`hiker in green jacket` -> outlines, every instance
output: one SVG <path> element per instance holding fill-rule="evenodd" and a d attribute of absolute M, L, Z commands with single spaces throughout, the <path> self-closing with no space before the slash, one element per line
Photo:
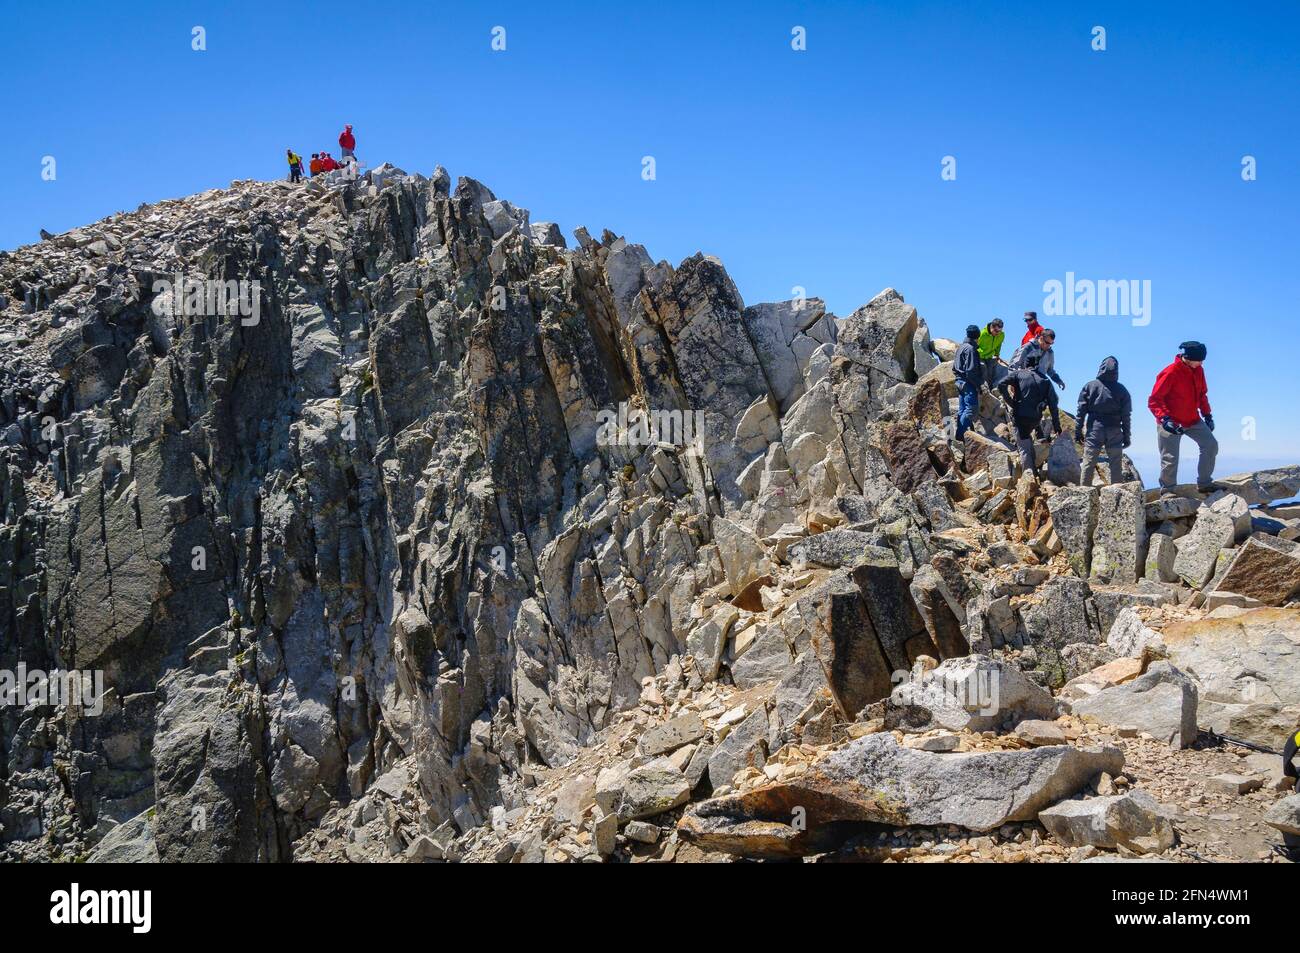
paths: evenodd
<path fill-rule="evenodd" d="M 1003 320 L 995 317 L 980 333 L 977 345 L 978 354 L 985 367 L 984 382 L 991 392 L 1006 374 L 1005 370 L 1000 367 L 1000 353 L 1005 337 Z"/>

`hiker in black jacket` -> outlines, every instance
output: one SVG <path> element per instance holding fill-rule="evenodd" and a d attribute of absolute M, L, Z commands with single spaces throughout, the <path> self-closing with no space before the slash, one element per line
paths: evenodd
<path fill-rule="evenodd" d="M 1091 485 L 1099 454 L 1104 446 L 1108 458 L 1110 484 L 1122 483 L 1122 451 L 1131 445 L 1131 416 L 1132 406 L 1130 394 L 1118 380 L 1118 360 L 1110 355 L 1100 365 L 1096 378 L 1086 384 L 1080 393 L 1077 410 L 1075 436 L 1076 441 L 1084 445 L 1084 462 L 1081 478 L 1082 486 Z"/>
<path fill-rule="evenodd" d="M 1300 774 L 1294 762 L 1297 752 L 1300 747 L 1300 729 L 1289 736 L 1282 753 L 1282 768 L 1284 776 L 1293 779 L 1295 791 L 1300 794 Z"/>
<path fill-rule="evenodd" d="M 1050 411 L 1054 434 L 1059 434 L 1061 430 L 1057 395 L 1050 382 L 1038 369 L 1038 356 L 1030 354 L 1025 357 L 1022 367 L 1011 370 L 1008 375 L 998 386 L 999 392 L 1011 406 L 1017 435 L 1017 442 L 1024 471 L 1036 475 L 1036 459 L 1034 443 L 1034 433 L 1042 419 L 1043 408 L 1047 407 Z"/>
<path fill-rule="evenodd" d="M 957 350 L 953 365 L 953 371 L 958 391 L 958 409 L 956 433 L 956 440 L 961 441 L 978 413 L 980 388 L 983 382 L 985 366 L 981 360 L 978 350 L 980 331 L 979 326 L 971 325 L 966 328 L 966 339 Z"/>

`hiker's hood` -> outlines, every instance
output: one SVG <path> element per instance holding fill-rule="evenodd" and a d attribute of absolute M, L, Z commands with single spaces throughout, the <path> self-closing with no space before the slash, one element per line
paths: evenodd
<path fill-rule="evenodd" d="M 1110 384 L 1118 381 L 1119 364 L 1116 358 L 1112 356 L 1108 356 L 1100 364 L 1097 375 L 1097 379 L 1104 383 Z"/>

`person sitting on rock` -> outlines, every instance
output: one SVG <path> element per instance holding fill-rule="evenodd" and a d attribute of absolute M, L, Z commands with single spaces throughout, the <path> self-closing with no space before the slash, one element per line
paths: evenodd
<path fill-rule="evenodd" d="M 1023 470 L 1037 477 L 1037 468 L 1034 435 L 1042 422 L 1044 406 L 1050 410 L 1052 433 L 1061 433 L 1058 399 L 1046 377 L 1041 373 L 1037 353 L 1024 357 L 1023 366 L 1012 369 L 997 389 L 1011 407 Z"/>
<path fill-rule="evenodd" d="M 1002 376 L 1000 353 L 1005 337 L 1003 320 L 995 317 L 981 332 L 978 339 L 978 356 L 984 364 L 984 381 L 991 390 L 998 384 Z"/>
<path fill-rule="evenodd" d="M 1131 445 L 1131 395 L 1118 379 L 1118 361 L 1114 356 L 1107 356 L 1099 367 L 1096 379 L 1089 382 L 1080 392 L 1076 415 L 1075 440 L 1084 445 L 1084 462 L 1081 478 L 1082 486 L 1091 485 L 1099 454 L 1105 447 L 1109 465 L 1109 481 L 1112 485 L 1123 482 L 1122 450 Z"/>
<path fill-rule="evenodd" d="M 966 328 L 966 339 L 958 348 L 952 365 L 958 391 L 958 406 L 956 438 L 960 443 L 978 412 L 980 391 L 984 375 L 984 367 L 978 349 L 981 333 L 977 325 L 971 325 Z"/>
<path fill-rule="evenodd" d="M 1169 365 L 1159 373 L 1147 404 L 1158 423 L 1157 437 L 1161 461 L 1159 484 L 1162 490 L 1170 492 L 1177 482 L 1181 436 L 1186 435 L 1198 444 L 1200 451 L 1196 484 L 1201 492 L 1214 491 L 1213 472 L 1219 444 L 1213 434 L 1214 424 L 1203 366 L 1207 353 L 1207 346 L 1197 341 L 1187 341 L 1180 344 L 1180 352 Z"/>
<path fill-rule="evenodd" d="M 1035 339 L 1043 329 L 1038 321 L 1036 312 L 1032 311 L 1028 311 L 1024 313 L 1024 319 L 1026 326 L 1026 331 L 1022 338 L 1021 345 L 1022 346 Z"/>
<path fill-rule="evenodd" d="M 322 163 L 319 154 L 313 153 L 310 159 L 309 168 L 310 174 L 314 177 L 322 172 Z"/>

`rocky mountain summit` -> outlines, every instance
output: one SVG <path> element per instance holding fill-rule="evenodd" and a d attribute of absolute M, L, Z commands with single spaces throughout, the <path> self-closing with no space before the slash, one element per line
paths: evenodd
<path fill-rule="evenodd" d="M 787 858 L 896 861 L 1053 860 L 1118 857 L 1288 859 L 1281 840 L 1300 835 L 1300 798 L 1281 798 L 1279 760 L 1221 745 L 1210 731 L 1277 749 L 1300 720 L 1300 506 L 1300 466 L 1228 478 L 1207 498 L 1190 486 L 1158 498 L 1139 482 L 1083 487 L 1071 430 L 1041 448 L 1047 479 L 1021 473 L 1001 402 L 986 393 L 975 430 L 954 442 L 953 351 L 892 288 L 842 318 L 814 299 L 746 306 L 720 262 L 700 253 L 674 267 L 615 235 L 576 231 L 576 245 L 475 181 L 381 167 L 354 181 L 254 182 L 144 207 L 0 256 L 0 667 L 25 689 L 0 707 L 0 858 L 28 860 L 670 861 Z M 28 673 L 79 672 L 103 685 L 90 706 L 28 684 Z"/>

